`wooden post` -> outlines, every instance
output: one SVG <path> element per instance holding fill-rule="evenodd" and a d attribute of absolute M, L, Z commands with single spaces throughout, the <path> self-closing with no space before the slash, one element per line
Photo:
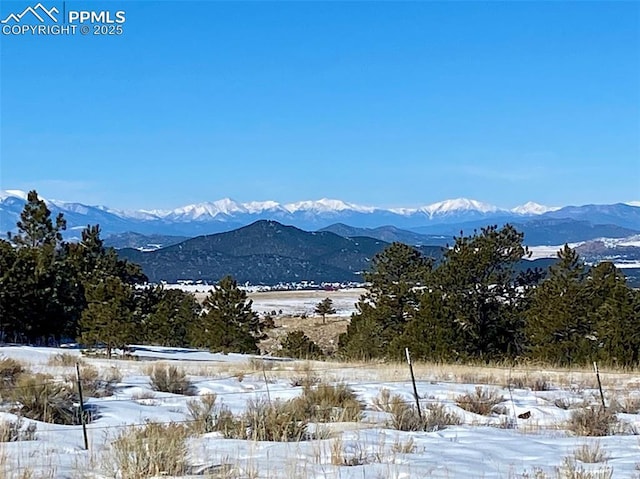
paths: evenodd
<path fill-rule="evenodd" d="M 594 361 L 593 363 L 595 372 L 597 378 L 598 386 L 600 394 L 603 410 L 606 409 L 605 400 L 604 396 L 600 377 L 599 372 L 597 365 L 598 364 Z"/>
<path fill-rule="evenodd" d="M 417 388 L 416 385 L 414 373 L 411 361 L 409 350 L 408 348 L 405 348 L 406 358 L 409 366 L 411 378 L 413 386 L 414 396 L 416 404 L 419 417 L 422 422 L 422 415 Z"/>
<path fill-rule="evenodd" d="M 265 383 L 267 393 L 267 397 L 269 405 L 271 406 L 271 402 L 270 393 L 269 389 L 268 382 L 265 369 L 265 361 L 261 359 L 263 376 Z"/>
<path fill-rule="evenodd" d="M 80 414 L 83 431 L 84 442 L 85 450 L 89 449 L 84 410 L 84 405 L 82 389 L 80 372 L 79 363 L 76 363 L 77 382 L 80 404 Z"/>

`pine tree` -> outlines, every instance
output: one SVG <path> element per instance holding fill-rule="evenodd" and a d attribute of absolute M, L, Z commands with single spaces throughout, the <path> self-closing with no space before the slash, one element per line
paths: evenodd
<path fill-rule="evenodd" d="M 525 291 L 534 286 L 540 275 L 530 271 L 526 274 L 517 274 L 517 264 L 529 254 L 523 243 L 524 236 L 509 224 L 501 228 L 491 226 L 466 237 L 462 236 L 455 238 L 455 244 L 446 252 L 442 263 L 434 273 L 432 291 L 438 291 L 443 301 L 441 318 L 446 323 L 438 328 L 454 330 L 459 354 L 464 357 L 489 360 L 494 358 L 513 357 L 522 353 L 525 341 L 522 314 Z"/>
<path fill-rule="evenodd" d="M 78 298 L 82 296 L 73 273 L 66 265 L 67 247 L 63 241 L 61 232 L 66 228 L 66 222 L 61 213 L 56 217 L 55 222 L 51 219 L 51 213 L 44 201 L 40 199 L 35 191 L 30 191 L 24 208 L 17 223 L 18 233 L 9 237 L 15 248 L 15 253 L 8 253 L 5 246 L 3 256 L 13 256 L 13 261 L 5 261 L 7 269 L 3 271 L 0 283 L 0 307 L 8 315 L 4 322 L 7 326 L 6 332 L 16 339 L 38 342 L 53 340 L 59 341 L 63 336 L 74 336 L 79 316 Z"/>
<path fill-rule="evenodd" d="M 339 342 L 340 353 L 346 356 L 365 359 L 387 355 L 392 341 L 403 332 L 405 325 L 417 312 L 419 301 L 419 287 L 424 284 L 430 273 L 432 266 L 432 260 L 425 257 L 413 247 L 395 242 L 373 258 L 371 271 L 365 273 L 365 280 L 370 283 L 367 293 L 362 296 L 356 306 L 357 312 L 353 314 L 346 333 L 341 336 Z"/>
<path fill-rule="evenodd" d="M 51 213 L 44 201 L 39 198 L 36 191 L 32 189 L 27 196 L 27 201 L 18 221 L 17 226 L 19 231 L 17 235 L 13 235 L 9 234 L 9 237 L 17 247 L 22 247 L 37 248 L 45 245 L 56 246 L 62 241 L 62 236 L 61 232 L 66 229 L 66 221 L 63 217 L 62 212 L 58 214 L 55 220 L 55 225 L 51 218 Z"/>
<path fill-rule="evenodd" d="M 238 288 L 237 283 L 232 277 L 226 275 L 214 288 L 205 300 L 203 306 L 205 313 L 198 322 L 193 324 L 189 334 L 192 344 L 207 348 L 213 351 L 247 353 L 258 353 L 257 343 L 262 337 L 259 317 L 252 309 L 252 301 L 247 299 L 246 292 Z"/>
<path fill-rule="evenodd" d="M 565 365 L 585 362 L 594 357 L 598 346 L 595 326 L 586 289 L 587 269 L 577 253 L 566 244 L 558 253 L 558 262 L 550 267 L 548 277 L 532 292 L 530 306 L 526 312 L 527 334 L 530 344 L 531 353 L 534 358 Z"/>
<path fill-rule="evenodd" d="M 282 349 L 279 354 L 287 357 L 305 359 L 318 359 L 323 357 L 323 352 L 319 346 L 305 335 L 303 331 L 290 331 L 282 341 Z"/>
<path fill-rule="evenodd" d="M 321 301 L 317 304 L 314 310 L 316 314 L 321 314 L 324 325 L 326 322 L 326 314 L 335 314 L 336 312 L 335 308 L 333 307 L 333 303 L 332 299 L 327 297 Z"/>
<path fill-rule="evenodd" d="M 188 329 L 194 324 L 198 322 L 201 311 L 201 307 L 193 295 L 178 289 L 163 289 L 157 286 L 156 291 L 157 301 L 153 306 L 151 313 L 146 316 L 144 320 L 145 339 L 152 344 L 163 346 L 184 347 L 188 345 Z"/>
<path fill-rule="evenodd" d="M 618 366 L 630 366 L 638 363 L 640 351 L 640 293 L 627 285 L 625 276 L 610 262 L 603 262 L 592 268 L 586 281 L 584 298 L 591 310 L 592 322 L 598 344 L 598 356 L 601 362 L 607 363 Z"/>
<path fill-rule="evenodd" d="M 134 341 L 137 328 L 134 321 L 133 304 L 133 293 L 132 288 L 124 283 L 118 278 L 111 276 L 90 285 L 86 289 L 87 308 L 83 311 L 80 323 L 80 341 L 88 346 L 95 346 L 104 345 L 109 358 L 114 348 L 123 348 L 130 342 Z"/>

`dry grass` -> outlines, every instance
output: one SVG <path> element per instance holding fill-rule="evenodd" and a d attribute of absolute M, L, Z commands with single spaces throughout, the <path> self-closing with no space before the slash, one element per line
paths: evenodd
<path fill-rule="evenodd" d="M 0 360 L 0 379 L 3 383 L 14 384 L 18 376 L 26 371 L 22 363 L 10 358 L 4 358 Z"/>
<path fill-rule="evenodd" d="M 577 464 L 575 460 L 570 457 L 566 457 L 563 462 L 562 466 L 558 467 L 557 474 L 558 479 L 611 479 L 613 476 L 613 469 L 608 467 L 597 470 L 590 469 L 586 469 L 582 466 Z"/>
<path fill-rule="evenodd" d="M 18 378 L 22 374 L 26 371 L 22 363 L 10 358 L 4 358 L 0 360 L 0 400 L 4 400 L 11 397 L 13 389 Z"/>
<path fill-rule="evenodd" d="M 307 374 L 305 375 L 295 376 L 290 379 L 290 385 L 293 387 L 298 387 L 309 388 L 313 386 L 317 385 L 321 383 L 320 377 L 314 374 Z"/>
<path fill-rule="evenodd" d="M 250 400 L 247 404 L 247 409 L 243 417 L 246 427 L 248 439 L 256 441 L 298 442 L 309 438 L 307 431 L 307 422 L 306 418 L 300 416 L 293 401 L 282 402 L 278 401 L 271 403 L 264 400 Z"/>
<path fill-rule="evenodd" d="M 203 434 L 216 431 L 217 417 L 219 413 L 219 409 L 216 405 L 217 395 L 212 393 L 212 394 L 203 395 L 198 399 L 191 400 L 187 402 L 188 416 L 192 430 L 199 434 Z"/>
<path fill-rule="evenodd" d="M 109 474 L 130 479 L 140 479 L 158 476 L 174 476 L 183 475 L 188 472 L 187 459 L 187 443 L 188 431 L 184 426 L 173 423 L 167 424 L 149 423 L 142 427 L 131 427 L 121 432 L 112 443 L 110 453 L 104 457 L 103 469 Z"/>
<path fill-rule="evenodd" d="M 592 407 L 586 406 L 573 411 L 567 425 L 567 429 L 577 435 L 582 436 L 606 436 L 614 433 L 617 422 L 616 415 L 612 412 L 601 407 Z"/>
<path fill-rule="evenodd" d="M 416 452 L 417 448 L 413 439 L 414 438 L 410 438 L 403 442 L 398 440 L 394 442 L 391 448 L 392 452 L 396 453 L 405 454 L 412 454 Z"/>
<path fill-rule="evenodd" d="M 611 408 L 617 412 L 629 414 L 635 414 L 640 413 L 640 396 L 636 395 L 627 394 L 623 396 L 615 398 L 612 402 Z"/>
<path fill-rule="evenodd" d="M 307 431 L 308 421 L 320 422 L 355 421 L 360 419 L 363 406 L 357 399 L 352 390 L 343 384 L 335 385 L 320 384 L 314 387 L 304 388 L 302 396 L 286 401 L 268 401 L 264 399 L 248 401 L 246 410 L 243 414 L 235 415 L 222 405 L 218 406 L 216 395 L 204 396 L 197 400 L 187 402 L 188 414 L 192 430 L 201 433 L 219 431 L 227 438 L 261 441 L 296 442 L 313 438 Z"/>
<path fill-rule="evenodd" d="M 34 420 L 60 424 L 80 424 L 80 418 L 78 409 L 75 405 L 75 394 L 65 383 L 55 382 L 50 376 L 41 374 L 22 374 L 18 378 L 11 392 L 11 400 L 17 404 L 15 408 L 16 413 Z"/>
<path fill-rule="evenodd" d="M 518 389 L 530 389 L 533 391 L 547 391 L 551 389 L 551 384 L 546 376 L 538 375 L 532 376 L 528 374 L 511 377 L 505 386 L 508 387 Z"/>
<path fill-rule="evenodd" d="M 602 463 L 608 460 L 609 456 L 605 450 L 604 450 L 599 442 L 596 442 L 591 444 L 585 444 L 579 447 L 575 450 L 573 454 L 576 460 L 585 463 L 593 464 L 594 463 Z"/>
<path fill-rule="evenodd" d="M 0 423 L 0 442 L 32 441 L 36 439 L 37 423 L 30 423 L 24 428 L 24 420 L 19 416 L 15 421 L 5 420 Z"/>
<path fill-rule="evenodd" d="M 301 396 L 292 400 L 293 405 L 299 415 L 311 421 L 320 422 L 346 422 L 359 421 L 362 415 L 363 405 L 357 398 L 353 390 L 343 383 L 332 385 L 321 383 L 314 386 L 305 387 Z"/>
<path fill-rule="evenodd" d="M 456 398 L 456 404 L 464 410 L 477 414 L 486 416 L 491 414 L 494 406 L 504 401 L 504 397 L 495 392 L 495 391 L 477 386 L 474 393 L 468 393 L 461 395 Z"/>
<path fill-rule="evenodd" d="M 166 392 L 175 394 L 190 395 L 194 394 L 194 390 L 193 386 L 186 376 L 185 371 L 172 365 L 155 365 L 151 370 L 149 374 L 152 388 L 157 391 Z"/>
<path fill-rule="evenodd" d="M 250 400 L 244 413 L 235 417 L 228 409 L 221 407 L 215 414 L 205 418 L 203 423 L 213 430 L 221 432 L 225 438 L 259 441 L 294 442 L 303 441 L 312 438 L 307 433 L 308 420 L 300 417 L 291 401 L 276 401 L 272 403 L 262 400 Z"/>
<path fill-rule="evenodd" d="M 118 369 L 113 367 L 100 371 L 95 367 L 84 363 L 80 368 L 80 374 L 83 396 L 88 397 L 104 397 L 113 395 L 117 383 L 122 382 L 122 375 Z M 76 374 L 65 375 L 66 380 L 74 385 L 77 381 Z"/>
<path fill-rule="evenodd" d="M 407 431 L 425 431 L 429 432 L 443 429 L 451 425 L 458 425 L 462 423 L 461 418 L 454 413 L 448 412 L 443 404 L 437 403 L 431 403 L 425 408 L 418 413 L 417 406 L 411 404 L 406 401 L 399 395 L 390 395 L 387 390 L 383 390 L 378 397 L 374 399 L 374 404 L 381 410 L 387 412 L 391 415 L 389 426 L 396 430 Z"/>
<path fill-rule="evenodd" d="M 73 355 L 69 353 L 62 353 L 51 356 L 46 363 L 50 366 L 67 367 L 75 367 L 76 363 L 84 364 L 84 362 L 79 356 Z"/>

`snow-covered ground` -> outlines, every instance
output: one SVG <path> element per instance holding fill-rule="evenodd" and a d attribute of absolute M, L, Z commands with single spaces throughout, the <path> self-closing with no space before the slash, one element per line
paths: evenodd
<path fill-rule="evenodd" d="M 97 418 L 88 425 L 89 451 L 84 450 L 81 426 L 63 426 L 38 422 L 36 440 L 0 444 L 0 477 L 97 478 L 120 477 L 109 459 L 110 446 L 115 436 L 131 425 L 142 425 L 149 422 L 186 422 L 188 396 L 152 391 L 148 373 L 155 360 L 176 365 L 187 372 L 199 395 L 216 392 L 219 400 L 236 414 L 242 412 L 250 399 L 292 399 L 301 393 L 301 387 L 292 387 L 292 378 L 314 374 L 328 382 L 346 381 L 367 407 L 361 422 L 332 424 L 329 438 L 290 443 L 246 441 L 222 438 L 217 432 L 189 438 L 189 463 L 196 466 L 230 465 L 226 475 L 211 477 L 257 478 L 477 478 L 547 477 L 584 477 L 588 476 L 558 476 L 558 470 L 581 446 L 600 447 L 606 456 L 601 462 L 593 464 L 574 462 L 573 468 L 589 471 L 610 470 L 615 478 L 640 477 L 640 440 L 634 435 L 614 435 L 600 438 L 578 437 L 568 433 L 565 425 L 572 412 L 555 404 L 598 404 L 594 375 L 588 371 L 514 370 L 435 365 L 416 365 L 417 387 L 421 404 L 438 403 L 462 418 L 462 424 L 433 432 L 400 432 L 388 426 L 389 415 L 375 406 L 375 399 L 384 388 L 413 402 L 412 389 L 406 365 L 351 364 L 293 361 L 281 359 L 267 360 L 268 367 L 258 366 L 263 363 L 249 356 L 213 354 L 204 351 L 138 346 L 134 353 L 141 361 L 83 358 L 84 362 L 103 370 L 114 367 L 123 375 L 112 396 L 87 399 L 87 403 L 97 411 Z M 0 356 L 18 359 L 35 372 L 46 372 L 61 380 L 74 368 L 50 365 L 50 357 L 62 353 L 80 356 L 77 350 L 14 346 L 0 348 Z M 474 391 L 477 382 L 503 396 L 498 413 L 483 417 L 466 411 L 456 405 L 455 398 L 461 394 Z M 614 396 L 639 397 L 640 375 L 617 372 L 604 375 L 603 380 L 607 401 Z M 506 385 L 518 376 L 549 381 L 549 390 L 535 391 L 526 387 L 508 389 Z M 618 414 L 628 431 L 640 432 L 640 414 Z M 349 466 L 333 464 L 337 447 Z M 10 413 L 0 413 L 0 420 L 15 419 Z M 523 413 L 529 418 L 517 419 Z"/>
<path fill-rule="evenodd" d="M 314 315 L 315 306 L 326 297 L 332 298 L 333 306 L 336 310 L 336 316 L 347 317 L 356 311 L 355 304 L 366 291 L 364 288 L 348 288 L 336 290 L 307 290 L 275 291 L 263 291 L 256 287 L 247 287 L 247 297 L 253 301 L 253 310 L 261 314 L 274 312 L 288 316 L 295 316 L 303 314 L 310 316 Z M 194 293 L 198 299 L 204 299 L 213 286 L 200 285 L 166 284 L 164 288 L 175 288 Z"/>

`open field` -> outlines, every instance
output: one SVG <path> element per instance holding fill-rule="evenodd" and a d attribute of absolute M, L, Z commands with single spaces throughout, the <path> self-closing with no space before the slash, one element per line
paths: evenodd
<path fill-rule="evenodd" d="M 284 291 L 249 292 L 247 297 L 253 301 L 253 309 L 260 314 L 274 312 L 287 316 L 314 315 L 315 306 L 324 298 L 332 299 L 337 316 L 348 317 L 355 311 L 355 304 L 363 293 L 367 291 L 363 288 L 353 288 L 334 291 L 316 290 Z M 209 293 L 201 291 L 194 293 L 198 301 L 203 301 Z"/>
<path fill-rule="evenodd" d="M 418 398 L 429 427 L 412 430 L 397 412 L 400 403 L 405 409 L 415 402 L 407 364 L 314 362 L 141 346 L 134 348 L 138 361 L 81 357 L 78 350 L 14 346 L 0 348 L 0 358 L 14 358 L 32 373 L 47 373 L 52 376 L 42 382 L 64 384 L 74 379 L 74 360 L 80 360 L 83 373 L 88 375 L 93 367 L 99 375 L 112 377 L 109 393 L 100 398 L 88 392 L 86 402 L 94 417 L 88 425 L 89 452 L 84 450 L 80 425 L 59 425 L 24 419 L 19 428 L 23 431 L 35 423 L 36 433 L 0 444 L 0 478 L 117 478 L 168 477 L 250 478 L 451 478 L 640 477 L 640 374 L 636 371 L 606 371 L 601 375 L 607 407 L 613 414 L 602 437 L 589 437 L 589 420 L 584 429 L 576 428 L 576 415 L 597 410 L 600 400 L 593 371 L 447 365 L 415 364 Z M 248 437 L 239 438 L 221 430 L 205 430 L 190 412 L 194 403 L 203 404 L 215 393 L 216 419 L 224 409 L 237 417 L 256 408 L 256 401 L 265 405 L 306 397 L 304 383 L 313 391 L 318 382 L 348 385 L 364 408 L 358 417 L 348 417 L 340 406 L 331 407 L 327 418 L 309 420 L 302 436 L 287 442 Z M 190 383 L 189 392 L 162 392 L 153 388 L 151 379 L 156 367 L 176 365 Z M 4 388 L 2 423 L 17 421 Z M 152 470 L 147 462 L 151 457 L 160 460 L 159 469 Z M 157 435 L 142 435 L 155 427 Z"/>

